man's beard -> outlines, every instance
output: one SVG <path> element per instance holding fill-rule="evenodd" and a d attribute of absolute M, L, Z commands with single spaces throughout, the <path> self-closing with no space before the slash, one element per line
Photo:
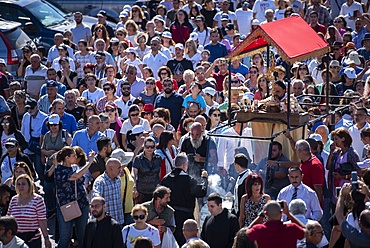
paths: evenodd
<path fill-rule="evenodd" d="M 82 22 L 82 20 L 76 21 L 78 20 L 75 20 L 76 24 L 81 24 Z"/>
<path fill-rule="evenodd" d="M 190 138 L 190 141 L 192 145 L 195 149 L 199 148 L 201 145 L 203 140 L 203 136 L 200 137 L 200 138 L 196 140 L 192 138 Z"/>
<path fill-rule="evenodd" d="M 166 89 L 163 91 L 167 94 L 169 94 L 173 92 L 173 89 Z"/>
<path fill-rule="evenodd" d="M 95 218 L 100 218 L 103 214 L 103 209 L 100 211 L 93 211 L 92 214 Z"/>
<path fill-rule="evenodd" d="M 121 95 L 126 96 L 130 96 L 130 92 L 129 91 L 125 91 L 121 93 L 123 94 Z"/>

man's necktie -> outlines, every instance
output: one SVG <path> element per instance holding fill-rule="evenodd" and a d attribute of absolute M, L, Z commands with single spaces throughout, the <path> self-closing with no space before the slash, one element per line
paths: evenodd
<path fill-rule="evenodd" d="M 291 200 L 297 199 L 297 193 L 298 189 L 296 186 L 294 189 L 294 192 L 292 196 Z"/>

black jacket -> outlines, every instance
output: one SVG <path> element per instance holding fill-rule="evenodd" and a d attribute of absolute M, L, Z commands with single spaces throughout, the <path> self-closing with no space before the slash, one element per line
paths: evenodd
<path fill-rule="evenodd" d="M 18 152 L 16 156 L 16 161 L 19 162 L 25 162 L 27 164 L 31 171 L 33 177 L 35 178 L 36 174 L 34 166 L 32 162 L 29 157 L 25 154 L 19 151 Z M 7 152 L 1 156 L 0 160 L 0 164 L 2 163 L 4 159 L 8 156 L 8 152 Z M 2 173 L 0 169 L 0 176 L 2 176 Z"/>
<path fill-rule="evenodd" d="M 206 196 L 207 190 L 207 179 L 202 177 L 200 183 L 195 179 L 180 168 L 176 168 L 173 170 L 162 179 L 161 185 L 165 186 L 171 189 L 171 200 L 168 205 L 172 206 L 175 210 L 178 207 L 185 208 L 194 210 L 196 198 L 200 198 Z"/>
<path fill-rule="evenodd" d="M 100 247 L 109 248 L 123 248 L 123 240 L 120 225 L 110 216 L 105 216 L 105 218 L 98 222 L 96 219 L 90 220 L 87 225 L 85 231 L 84 237 L 83 248 L 102 248 Z"/>
<path fill-rule="evenodd" d="M 225 207 L 220 214 L 216 216 L 211 215 L 207 216 L 203 224 L 201 235 L 201 239 L 208 243 L 210 247 L 215 248 L 231 248 L 233 244 L 234 238 L 239 229 L 239 226 L 237 217 L 229 212 Z"/>
<path fill-rule="evenodd" d="M 25 139 L 23 135 L 20 131 L 16 130 L 15 130 L 14 134 L 15 138 L 19 143 L 19 145 L 22 151 L 23 151 L 28 147 L 28 143 Z M 0 154 L 3 154 L 2 146 L 0 146 Z M 0 133 L 2 133 L 2 130 L 0 130 Z"/>

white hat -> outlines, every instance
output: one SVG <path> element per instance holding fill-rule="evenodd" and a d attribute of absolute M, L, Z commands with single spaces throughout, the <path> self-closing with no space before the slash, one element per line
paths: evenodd
<path fill-rule="evenodd" d="M 119 160 L 123 166 L 129 163 L 134 155 L 134 153 L 132 152 L 124 152 L 122 149 L 118 148 L 113 151 L 111 155 L 111 158 L 115 158 Z"/>
<path fill-rule="evenodd" d="M 356 79 L 356 73 L 355 69 L 348 67 L 344 70 L 344 74 L 350 79 Z"/>
<path fill-rule="evenodd" d="M 162 33 L 161 37 L 168 38 L 172 39 L 172 34 L 168 31 L 166 31 Z"/>
<path fill-rule="evenodd" d="M 359 54 L 355 51 L 352 51 L 349 55 L 347 59 L 346 58 L 345 62 L 347 65 L 351 64 L 355 63 L 353 64 L 360 65 L 361 63 L 361 62 L 359 58 Z"/>
<path fill-rule="evenodd" d="M 190 35 L 190 39 L 194 40 L 192 41 L 197 41 L 198 39 L 198 34 L 194 32 L 193 31 Z"/>
<path fill-rule="evenodd" d="M 184 47 L 182 43 L 177 43 L 175 46 L 175 48 L 181 48 L 179 49 L 184 50 Z"/>
<path fill-rule="evenodd" d="M 131 8 L 131 6 L 127 4 L 125 6 L 124 4 L 123 11 L 130 12 Z"/>
<path fill-rule="evenodd" d="M 128 53 L 135 53 L 136 55 L 136 49 L 132 47 L 128 47 L 125 51 Z"/>
<path fill-rule="evenodd" d="M 308 137 L 315 140 L 316 141 L 321 141 L 322 143 L 323 139 L 322 141 L 322 136 L 319 134 L 313 133 L 315 134 L 312 134 Z"/>
<path fill-rule="evenodd" d="M 48 124 L 59 124 L 60 120 L 60 118 L 58 114 L 53 114 L 49 116 L 48 120 Z"/>
<path fill-rule="evenodd" d="M 4 59 L 0 58 L 0 64 L 2 64 L 6 65 L 6 63 Z"/>
<path fill-rule="evenodd" d="M 248 99 L 252 101 L 254 100 L 254 94 L 251 92 L 246 92 L 244 93 L 242 98 L 244 99 Z"/>
<path fill-rule="evenodd" d="M 245 77 L 240 73 L 236 73 L 235 75 L 238 79 L 240 81 L 244 82 L 245 81 Z"/>
<path fill-rule="evenodd" d="M 209 95 L 213 96 L 217 93 L 215 89 L 211 87 L 207 87 L 203 89 L 203 93 L 206 94 L 211 94 Z"/>
<path fill-rule="evenodd" d="M 125 18 L 129 16 L 128 12 L 127 11 L 123 11 L 121 12 L 120 13 L 119 18 Z"/>
<path fill-rule="evenodd" d="M 134 134 L 147 133 L 144 129 L 142 125 L 135 125 L 132 129 L 132 134 Z"/>
<path fill-rule="evenodd" d="M 254 25 L 258 26 L 256 25 L 260 25 L 260 23 L 258 19 L 253 19 L 252 23 L 252 27 Z"/>
<path fill-rule="evenodd" d="M 161 15 L 157 15 L 153 17 L 153 21 L 158 20 L 162 22 L 164 25 L 165 22 L 162 16 Z"/>

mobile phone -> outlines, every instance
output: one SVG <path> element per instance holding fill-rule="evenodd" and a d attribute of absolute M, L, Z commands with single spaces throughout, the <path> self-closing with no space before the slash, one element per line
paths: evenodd
<path fill-rule="evenodd" d="M 284 202 L 283 201 L 279 201 L 279 203 L 282 210 L 284 207 Z"/>
<path fill-rule="evenodd" d="M 336 194 L 338 198 L 341 188 L 342 187 L 336 187 Z"/>
<path fill-rule="evenodd" d="M 351 178 L 352 187 L 351 190 L 357 190 L 359 188 L 358 185 L 357 175 L 357 171 L 353 171 L 352 170 L 351 175 L 352 180 Z"/>

